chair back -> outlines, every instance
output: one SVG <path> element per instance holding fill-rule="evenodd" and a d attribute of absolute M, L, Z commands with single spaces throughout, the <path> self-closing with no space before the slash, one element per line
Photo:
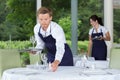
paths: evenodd
<path fill-rule="evenodd" d="M 115 69 L 120 69 L 120 49 L 113 48 L 110 54 L 110 58 L 109 67 Z"/>
<path fill-rule="evenodd" d="M 0 49 L 0 78 L 4 70 L 12 68 L 21 67 L 21 64 L 20 55 L 17 49 Z"/>

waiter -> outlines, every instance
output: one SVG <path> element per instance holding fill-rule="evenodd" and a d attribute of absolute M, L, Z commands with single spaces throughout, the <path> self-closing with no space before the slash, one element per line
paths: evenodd
<path fill-rule="evenodd" d="M 45 7 L 41 7 L 37 12 L 37 16 L 39 23 L 35 25 L 34 29 L 34 33 L 37 43 L 36 48 L 44 49 L 45 47 L 47 50 L 47 54 L 48 62 L 51 62 L 52 71 L 56 71 L 59 65 L 60 66 L 73 66 L 73 56 L 71 51 L 67 43 L 66 42 L 65 35 L 63 30 L 60 25 L 59 25 L 55 22 L 52 21 L 52 11 L 49 9 Z"/>

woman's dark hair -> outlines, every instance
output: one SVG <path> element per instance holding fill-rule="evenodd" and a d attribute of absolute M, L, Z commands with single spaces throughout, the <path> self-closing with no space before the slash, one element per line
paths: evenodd
<path fill-rule="evenodd" d="M 99 24 L 103 26 L 102 18 L 97 16 L 98 15 L 93 15 L 88 19 L 93 19 L 91 20 L 96 21 L 97 20 Z"/>

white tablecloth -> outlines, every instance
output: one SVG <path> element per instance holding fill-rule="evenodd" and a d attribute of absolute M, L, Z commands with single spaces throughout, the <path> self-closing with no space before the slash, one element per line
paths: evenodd
<path fill-rule="evenodd" d="M 80 67 L 70 66 L 72 67 L 68 66 L 69 67 L 65 66 L 62 66 L 64 67 L 59 67 L 57 71 L 55 72 L 48 71 L 48 69 L 44 70 L 41 68 L 37 69 L 25 68 L 17 68 L 9 69 L 5 71 L 4 72 L 2 76 L 2 80 L 120 80 L 120 70 L 110 69 L 94 69 L 96 70 L 88 69 L 81 69 Z"/>
<path fill-rule="evenodd" d="M 109 68 L 109 61 L 102 61 L 100 60 L 90 61 L 89 60 L 85 62 L 85 64 L 87 67 L 91 67 L 93 65 L 97 68 Z M 81 62 L 82 64 L 81 60 L 77 60 L 79 61 L 76 61 L 75 66 L 80 67 L 81 67 Z"/>

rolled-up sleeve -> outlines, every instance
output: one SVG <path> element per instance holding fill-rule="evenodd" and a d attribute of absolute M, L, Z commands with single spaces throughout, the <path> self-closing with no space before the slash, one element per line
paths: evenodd
<path fill-rule="evenodd" d="M 65 51 L 65 45 L 63 45 L 67 42 L 66 41 L 63 29 L 58 25 L 55 25 L 55 26 L 52 32 L 52 36 L 53 36 L 55 40 L 56 38 L 56 51 L 55 60 L 59 60 L 61 62 L 62 59 Z"/>

